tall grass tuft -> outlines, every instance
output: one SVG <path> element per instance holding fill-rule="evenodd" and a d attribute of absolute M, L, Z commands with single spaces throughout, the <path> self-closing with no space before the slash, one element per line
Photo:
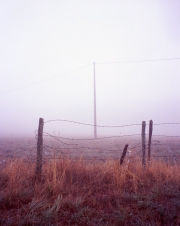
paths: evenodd
<path fill-rule="evenodd" d="M 0 225 L 100 225 L 180 225 L 180 165 L 170 165 L 164 162 L 155 161 L 148 165 L 145 171 L 142 169 L 141 162 L 131 162 L 128 167 L 119 165 L 119 161 L 115 161 L 110 159 L 104 162 L 88 162 L 82 158 L 76 161 L 68 158 L 50 160 L 43 165 L 43 173 L 40 181 L 34 179 L 35 163 L 30 162 L 26 162 L 22 159 L 10 160 L 0 169 Z"/>

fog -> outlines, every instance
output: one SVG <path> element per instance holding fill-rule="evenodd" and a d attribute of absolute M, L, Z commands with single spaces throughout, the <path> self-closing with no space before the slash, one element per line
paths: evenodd
<path fill-rule="evenodd" d="M 141 0 L 135 1 L 131 0 L 127 1 L 104 1 L 100 0 L 84 1 L 79 0 L 75 1 L 45 1 L 20 1 L 1 1 L 0 2 L 0 101 L 1 105 L 0 116 L 0 137 L 11 136 L 15 137 L 22 136 L 34 136 L 34 132 L 38 127 L 38 123 L 40 116 L 45 121 L 57 119 L 75 121 L 94 125 L 94 65 L 95 61 L 97 125 L 112 126 L 118 126 L 130 124 L 141 124 L 143 120 L 148 124 L 151 119 L 156 123 L 180 123 L 180 27 L 180 4 L 179 0 L 171 0 L 147 1 Z M 53 134 L 59 134 L 63 136 L 93 136 L 94 130 L 93 126 L 85 126 L 72 123 L 53 121 L 45 124 L 44 131 Z M 97 128 L 97 136 L 120 135 L 141 133 L 141 125 L 122 128 Z M 180 125 L 154 126 L 153 134 L 180 135 Z"/>

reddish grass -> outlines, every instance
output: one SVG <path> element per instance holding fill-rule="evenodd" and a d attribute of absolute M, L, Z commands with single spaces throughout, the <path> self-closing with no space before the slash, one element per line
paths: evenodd
<path fill-rule="evenodd" d="M 25 162 L 22 159 L 10 160 L 0 168 L 0 225 L 84 225 L 180 225 L 180 165 L 169 165 L 164 162 L 152 162 L 144 171 L 140 162 L 132 162 L 128 167 L 124 166 L 120 167 L 118 161 L 109 160 L 99 163 L 88 163 L 82 159 L 74 161 L 67 158 L 60 160 L 53 160 L 48 162 L 43 165 L 43 171 L 41 180 L 35 180 L 34 174 L 35 168 L 35 163 Z"/>

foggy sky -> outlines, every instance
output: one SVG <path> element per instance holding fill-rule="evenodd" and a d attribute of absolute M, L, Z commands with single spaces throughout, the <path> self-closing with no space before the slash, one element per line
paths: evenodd
<path fill-rule="evenodd" d="M 46 121 L 53 119 L 62 119 L 78 121 L 93 124 L 93 61 L 96 65 L 97 125 L 119 125 L 135 123 L 140 123 L 144 120 L 148 123 L 151 118 L 155 123 L 168 122 L 180 122 L 180 60 L 174 60 L 130 63 L 119 63 L 105 64 L 109 62 L 136 61 L 176 58 L 180 57 L 180 0 L 164 0 L 150 1 L 138 0 L 120 1 L 116 0 L 112 1 L 95 0 L 89 1 L 82 0 L 72 1 L 46 1 L 0 0 L 0 101 L 1 105 L 0 116 L 0 136 L 18 136 L 33 135 L 38 126 L 39 116 Z M 63 135 L 93 135 L 93 128 L 74 125 L 68 123 L 52 122 L 45 125 L 45 131 L 50 132 L 54 131 Z M 141 128 L 134 127 L 123 129 L 98 129 L 98 135 L 124 134 L 139 133 Z M 155 134 L 165 134 L 180 135 L 180 125 L 178 126 L 165 126 L 153 128 Z M 66 73 L 82 67 L 84 68 L 70 73 Z M 56 78 L 41 82 L 52 77 Z"/>

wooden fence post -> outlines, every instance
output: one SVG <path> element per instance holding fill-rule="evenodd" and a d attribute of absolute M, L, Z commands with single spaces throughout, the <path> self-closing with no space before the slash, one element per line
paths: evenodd
<path fill-rule="evenodd" d="M 145 168 L 146 163 L 145 158 L 146 145 L 145 142 L 145 134 L 146 122 L 144 121 L 142 121 L 142 135 L 141 133 L 142 137 L 142 166 Z"/>
<path fill-rule="evenodd" d="M 151 149 L 151 142 L 152 136 L 153 126 L 153 122 L 151 119 L 149 122 L 149 134 L 148 147 L 148 163 L 150 163 Z"/>
<path fill-rule="evenodd" d="M 123 151 L 122 155 L 120 159 L 120 165 L 122 165 L 125 157 L 126 155 L 127 150 L 128 148 L 128 144 L 126 144 Z"/>
<path fill-rule="evenodd" d="M 36 175 L 38 178 L 41 177 L 42 169 L 42 163 L 43 147 L 43 135 L 44 119 L 42 118 L 40 118 L 39 121 L 38 133 L 37 148 L 37 155 L 36 170 Z"/>

